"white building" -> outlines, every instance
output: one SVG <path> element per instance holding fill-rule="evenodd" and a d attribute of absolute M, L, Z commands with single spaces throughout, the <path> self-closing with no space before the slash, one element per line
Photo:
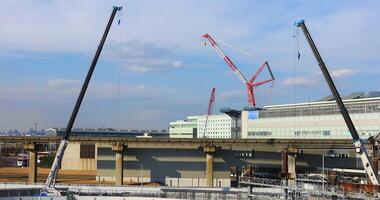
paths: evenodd
<path fill-rule="evenodd" d="M 205 130 L 206 115 L 204 115 L 198 116 L 198 132 L 197 137 L 202 139 L 205 135 L 206 138 L 232 138 L 232 130 L 235 126 L 235 122 L 228 115 L 224 114 L 220 114 L 218 115 L 209 115 L 207 125 L 206 132 L 204 132 Z"/>
<path fill-rule="evenodd" d="M 189 116 L 184 120 L 179 120 L 172 122 L 170 122 L 169 127 L 169 137 L 174 138 L 193 138 L 197 137 L 198 117 L 199 116 Z"/>
<path fill-rule="evenodd" d="M 201 115 L 199 116 L 189 116 L 184 120 L 178 120 L 170 123 L 169 134 L 171 138 L 203 138 L 204 132 L 205 127 L 206 115 Z M 232 130 L 235 126 L 235 122 L 228 115 L 224 114 L 220 114 L 218 115 L 209 115 L 208 120 L 207 127 L 205 135 L 206 138 L 232 138 Z"/>
<path fill-rule="evenodd" d="M 242 111 L 241 120 L 242 118 L 242 138 L 299 138 L 312 139 L 316 138 L 321 139 L 350 139 L 351 135 L 347 128 L 343 118 L 335 101 L 325 101 L 306 103 L 266 106 L 264 110 L 250 111 Z M 344 103 L 356 127 L 358 134 L 364 139 L 380 133 L 380 97 L 364 98 L 344 100 Z"/>

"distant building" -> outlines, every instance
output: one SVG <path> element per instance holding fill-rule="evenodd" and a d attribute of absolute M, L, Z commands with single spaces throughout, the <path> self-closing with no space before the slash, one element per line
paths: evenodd
<path fill-rule="evenodd" d="M 196 138 L 197 136 L 198 120 L 198 116 L 189 116 L 184 120 L 179 120 L 172 122 L 170 122 L 169 127 L 169 134 L 171 138 Z"/>
<path fill-rule="evenodd" d="M 235 126 L 235 122 L 231 119 L 231 117 L 225 114 L 221 114 L 217 115 L 210 115 L 208 118 L 206 132 L 204 133 L 205 128 L 206 116 L 207 115 L 202 115 L 198 117 L 198 132 L 197 137 L 202 139 L 203 135 L 207 138 L 232 138 L 232 130 Z"/>
<path fill-rule="evenodd" d="M 184 120 L 178 120 L 170 123 L 169 132 L 171 138 L 202 138 L 204 133 L 206 117 L 206 115 L 200 115 L 198 116 L 189 116 Z M 235 122 L 228 115 L 224 114 L 220 114 L 218 115 L 210 115 L 208 119 L 208 123 L 205 135 L 205 137 L 210 138 L 232 138 L 232 130 L 235 126 Z"/>
<path fill-rule="evenodd" d="M 324 101 L 305 103 L 290 104 L 267 106 L 262 110 L 250 111 L 242 111 L 241 120 L 242 118 L 242 138 L 261 138 L 272 139 L 282 138 L 329 139 L 350 139 L 351 135 L 346 125 L 338 107 L 335 101 L 329 98 Z M 361 138 L 366 139 L 380 133 L 380 97 L 376 97 L 368 98 L 360 93 L 355 93 L 344 98 L 343 101 L 352 119 Z"/>
<path fill-rule="evenodd" d="M 267 106 L 262 109 L 258 109 L 246 108 L 242 110 L 237 110 L 229 108 L 222 108 L 220 111 L 226 114 L 214 115 L 210 114 L 205 136 L 208 138 L 230 138 L 285 139 L 301 138 L 302 139 L 351 139 L 351 135 L 347 128 L 339 109 L 333 97 L 328 96 L 316 102 L 277 105 Z M 352 119 L 361 138 L 365 139 L 380 133 L 380 92 L 374 92 L 366 93 L 358 92 L 343 97 L 343 101 Z M 171 137 L 189 138 L 193 137 L 202 138 L 204 131 L 206 115 L 188 117 L 184 120 L 180 120 L 170 123 L 169 133 Z"/>
<path fill-rule="evenodd" d="M 83 136 L 104 137 L 169 137 L 169 133 L 165 130 L 122 130 L 110 128 L 73 128 L 72 132 L 71 132 L 70 136 Z M 49 129 L 45 129 L 46 135 L 55 136 L 63 136 L 65 131 L 65 128 L 47 128 Z"/>

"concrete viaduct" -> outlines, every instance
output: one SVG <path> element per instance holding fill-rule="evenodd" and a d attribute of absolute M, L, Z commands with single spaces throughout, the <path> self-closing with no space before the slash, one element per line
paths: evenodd
<path fill-rule="evenodd" d="M 69 141 L 76 142 L 88 142 L 108 144 L 112 144 L 112 151 L 115 152 L 115 176 L 116 178 L 115 185 L 123 185 L 123 152 L 130 148 L 162 148 L 185 149 L 203 149 L 205 157 L 206 171 L 206 183 L 208 187 L 213 187 L 214 165 L 214 153 L 220 149 L 239 150 L 250 150 L 254 149 L 258 151 L 262 150 L 268 151 L 281 152 L 282 156 L 282 173 L 290 179 L 295 178 L 296 164 L 296 155 L 300 149 L 353 149 L 352 140 L 342 139 L 325 140 L 321 139 L 244 139 L 198 139 L 164 138 L 138 138 L 116 137 L 72 137 Z M 59 143 L 62 137 L 48 136 L 0 136 L 0 143 L 16 143 L 23 144 L 25 150 L 29 151 L 29 183 L 35 183 L 37 179 L 37 154 L 40 149 L 41 144 L 50 143 Z M 368 148 L 370 144 L 366 144 Z"/>

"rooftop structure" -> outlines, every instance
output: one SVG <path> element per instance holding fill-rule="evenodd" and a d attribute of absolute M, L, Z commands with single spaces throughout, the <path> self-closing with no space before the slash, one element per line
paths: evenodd
<path fill-rule="evenodd" d="M 341 115 L 338 107 L 334 101 L 321 101 L 315 102 L 266 106 L 263 110 L 251 111 L 242 111 L 242 138 L 294 138 L 339 139 L 350 139 L 351 135 L 347 128 Z M 380 97 L 366 98 L 358 93 L 355 95 L 349 95 L 350 99 L 344 100 L 345 105 L 352 119 L 356 126 L 360 136 L 365 139 L 380 132 L 380 102 Z"/>

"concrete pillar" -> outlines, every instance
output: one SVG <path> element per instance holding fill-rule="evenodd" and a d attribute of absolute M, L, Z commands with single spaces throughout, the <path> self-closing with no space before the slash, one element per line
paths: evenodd
<path fill-rule="evenodd" d="M 287 148 L 287 152 L 288 168 L 288 178 L 290 181 L 290 185 L 295 184 L 294 180 L 296 179 L 296 158 L 298 151 L 298 147 L 294 146 L 291 146 Z"/>
<path fill-rule="evenodd" d="M 24 144 L 24 150 L 28 151 L 29 152 L 28 167 L 28 183 L 32 184 L 37 182 L 37 148 L 35 143 L 26 143 L 28 144 Z"/>
<path fill-rule="evenodd" d="M 289 179 L 295 179 L 296 177 L 296 155 L 294 154 L 288 154 L 288 169 Z"/>
<path fill-rule="evenodd" d="M 379 163 L 378 165 L 379 159 L 379 146 L 374 144 L 372 146 L 372 166 L 375 173 L 375 176 L 378 177 L 380 176 L 378 174 L 379 170 Z"/>
<path fill-rule="evenodd" d="M 112 146 L 112 149 L 115 153 L 115 183 L 118 187 L 119 186 L 123 185 L 123 169 L 124 171 L 123 164 L 123 154 L 126 147 L 124 144 L 120 143 L 117 143 Z"/>
<path fill-rule="evenodd" d="M 287 150 L 283 150 L 281 153 L 281 158 L 282 162 L 281 169 L 281 178 L 283 178 L 287 179 L 288 177 L 288 155 Z"/>
<path fill-rule="evenodd" d="M 213 187 L 214 173 L 214 154 L 216 150 L 216 147 L 213 145 L 208 145 L 204 146 L 204 151 L 206 155 L 206 186 L 209 187 Z"/>

